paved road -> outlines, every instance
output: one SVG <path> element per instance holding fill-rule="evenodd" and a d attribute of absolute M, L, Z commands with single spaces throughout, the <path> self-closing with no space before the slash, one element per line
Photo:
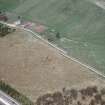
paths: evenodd
<path fill-rule="evenodd" d="M 0 105 L 22 105 L 20 104 L 15 100 L 6 94 L 4 92 L 0 91 Z"/>

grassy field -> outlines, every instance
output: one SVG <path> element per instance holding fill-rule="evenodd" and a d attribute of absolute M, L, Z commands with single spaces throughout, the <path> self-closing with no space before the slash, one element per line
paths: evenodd
<path fill-rule="evenodd" d="M 69 54 L 79 59 L 83 62 L 87 63 L 95 68 L 103 71 L 104 73 L 105 71 L 105 46 L 104 48 L 105 42 L 105 10 L 97 6 L 93 3 L 87 0 L 42 0 L 27 0 L 23 1 L 19 0 L 22 2 L 14 11 L 19 14 L 20 14 L 27 19 L 34 21 L 39 21 L 55 29 L 60 32 L 62 37 L 61 40 L 56 42 L 60 47 L 62 47 L 69 52 Z M 0 0 L 1 1 L 7 1 L 5 0 Z M 13 4 L 12 0 L 11 1 Z M 15 1 L 17 0 L 13 0 Z"/>
<path fill-rule="evenodd" d="M 88 86 L 95 85 L 100 87 L 103 86 L 105 87 L 105 84 L 104 79 L 99 78 L 99 77 L 96 73 L 92 72 L 87 68 L 63 56 L 59 51 L 45 43 L 38 39 L 32 36 L 27 32 L 22 30 L 18 30 L 4 37 L 0 38 L 0 80 L 2 80 L 7 84 L 8 84 L 19 92 L 26 96 L 31 100 L 36 103 L 37 98 L 42 95 L 46 93 L 58 91 L 65 87 L 66 88 L 70 88 L 75 87 L 79 89 L 80 88 L 84 88 L 84 86 Z M 12 90 L 10 92 L 12 95 Z M 7 92 L 6 90 L 8 89 L 5 89 L 6 93 Z M 21 98 L 20 96 L 19 99 Z M 24 102 L 24 97 L 23 100 Z M 30 105 L 32 104 L 27 104 Z"/>
<path fill-rule="evenodd" d="M 16 8 L 16 7 L 19 3 L 19 0 L 8 0 L 10 1 L 6 0 L 0 0 L 0 10 L 10 10 Z M 20 1 L 21 1 L 22 0 L 20 0 Z"/>

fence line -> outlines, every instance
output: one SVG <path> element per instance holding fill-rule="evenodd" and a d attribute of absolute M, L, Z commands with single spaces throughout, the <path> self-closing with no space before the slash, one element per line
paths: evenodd
<path fill-rule="evenodd" d="M 37 33 L 32 31 L 32 30 L 25 28 L 17 26 L 12 24 L 7 24 L 9 23 L 2 22 L 2 23 L 14 28 L 16 28 L 26 31 L 30 33 L 34 36 L 35 36 L 39 39 L 43 41 L 45 43 L 46 43 L 59 51 L 61 55 L 62 55 L 67 58 L 72 60 L 73 61 L 78 63 L 83 66 L 87 68 L 93 72 L 104 78 L 105 78 L 105 75 L 102 73 L 98 71 L 100 70 L 97 70 L 94 68 L 86 64 L 79 61 L 79 60 L 72 57 L 67 54 L 67 52 L 55 45 L 50 42 L 49 42 L 43 38 L 38 34 Z"/>

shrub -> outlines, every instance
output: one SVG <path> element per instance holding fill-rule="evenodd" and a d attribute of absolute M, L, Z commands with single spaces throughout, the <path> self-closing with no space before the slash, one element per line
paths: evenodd
<path fill-rule="evenodd" d="M 101 94 L 104 95 L 105 95 L 105 88 L 104 88 L 100 90 Z"/>
<path fill-rule="evenodd" d="M 105 105 L 105 101 L 103 99 L 101 102 L 101 105 Z"/>
<path fill-rule="evenodd" d="M 93 100 L 91 100 L 89 105 L 95 105 L 95 100 L 91 99 Z"/>
<path fill-rule="evenodd" d="M 102 99 L 102 98 L 101 94 L 97 94 L 94 96 L 96 103 L 99 103 Z"/>
<path fill-rule="evenodd" d="M 75 99 L 77 99 L 78 95 L 78 91 L 75 89 L 71 89 L 70 93 L 71 91 L 71 96 Z"/>

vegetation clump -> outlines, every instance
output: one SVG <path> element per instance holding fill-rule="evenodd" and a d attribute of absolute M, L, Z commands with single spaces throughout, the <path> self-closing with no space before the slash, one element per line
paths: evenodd
<path fill-rule="evenodd" d="M 10 86 L 2 81 L 0 81 L 0 90 L 1 90 L 10 96 L 15 99 L 20 103 L 23 105 L 33 105 L 35 104 L 28 99 L 28 98 L 21 94 Z"/>
<path fill-rule="evenodd" d="M 6 36 L 6 35 L 15 31 L 16 30 L 9 27 L 8 26 L 1 23 L 0 24 L 0 36 Z"/>
<path fill-rule="evenodd" d="M 105 97 L 104 99 L 105 95 L 104 92 L 105 88 L 102 89 L 98 89 L 97 86 L 90 86 L 85 88 L 78 90 L 80 89 L 73 89 L 75 88 L 69 89 L 63 88 L 62 91 L 60 91 L 52 93 L 48 93 L 44 95 L 39 97 L 36 101 L 36 105 L 105 105 Z"/>

